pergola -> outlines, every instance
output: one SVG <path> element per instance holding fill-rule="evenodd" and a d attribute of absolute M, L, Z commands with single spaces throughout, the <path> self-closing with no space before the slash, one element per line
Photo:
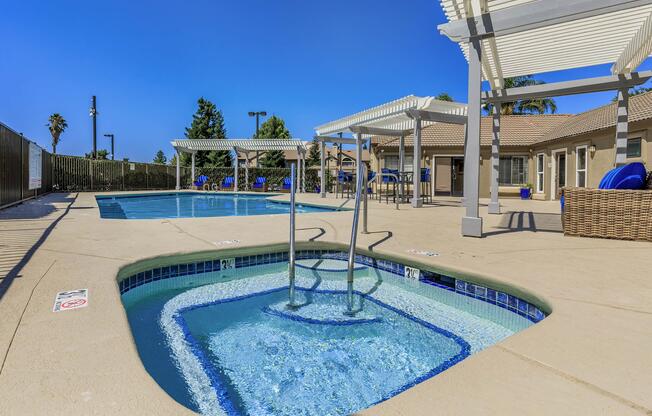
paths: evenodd
<path fill-rule="evenodd" d="M 652 0 L 439 0 L 449 22 L 438 27 L 441 33 L 459 44 L 469 64 L 468 87 L 468 117 L 465 158 L 464 192 L 466 212 L 462 222 L 462 235 L 482 237 L 482 220 L 479 216 L 479 182 L 481 105 L 483 100 L 494 104 L 493 121 L 491 196 L 489 213 L 500 213 L 498 198 L 498 181 L 500 130 L 500 104 L 526 98 L 530 99 L 602 91 L 615 90 L 618 94 L 615 165 L 625 163 L 628 128 L 628 91 L 631 87 L 642 84 L 652 77 L 652 71 L 637 73 L 633 71 L 652 53 Z M 504 78 L 591 66 L 612 63 L 610 75 L 601 77 L 509 89 L 504 89 Z M 489 82 L 490 90 L 482 92 L 482 78 Z"/>
<path fill-rule="evenodd" d="M 297 179 L 298 188 L 305 192 L 305 160 L 307 148 L 304 142 L 298 139 L 235 139 L 213 140 L 197 140 L 183 139 L 170 142 L 177 152 L 176 179 L 176 189 L 181 189 L 180 178 L 180 159 L 181 153 L 189 153 L 192 155 L 191 164 L 191 171 L 192 181 L 195 181 L 195 156 L 197 151 L 231 151 L 235 153 L 234 172 L 234 191 L 238 193 L 238 152 L 244 153 L 247 160 L 245 164 L 245 180 L 248 187 L 249 179 L 249 153 L 254 152 L 261 152 L 280 150 L 296 150 L 298 155 Z"/>
<path fill-rule="evenodd" d="M 316 139 L 320 142 L 321 150 L 321 197 L 326 197 L 325 176 L 325 165 L 324 151 L 326 142 L 356 144 L 358 162 L 362 158 L 362 139 L 375 136 L 399 137 L 399 171 L 405 171 L 405 150 L 404 139 L 407 134 L 414 133 L 413 184 L 414 193 L 411 204 L 415 207 L 421 207 L 423 203 L 421 195 L 421 127 L 438 122 L 461 124 L 466 124 L 466 104 L 438 100 L 433 97 L 419 97 L 411 95 L 339 119 L 316 127 Z M 353 134 L 354 139 L 342 138 L 341 134 Z M 340 137 L 332 137 L 331 134 L 338 134 Z"/>

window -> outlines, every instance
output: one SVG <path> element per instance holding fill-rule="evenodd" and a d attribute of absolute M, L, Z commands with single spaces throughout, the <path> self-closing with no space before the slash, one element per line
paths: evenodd
<path fill-rule="evenodd" d="M 544 170 L 545 154 L 541 153 L 537 155 L 537 179 L 536 192 L 539 193 L 543 193 L 544 191 Z"/>
<path fill-rule="evenodd" d="M 519 185 L 527 182 L 527 156 L 504 156 L 499 158 L 499 183 L 502 185 Z"/>
<path fill-rule="evenodd" d="M 641 157 L 641 146 L 642 142 L 641 138 L 635 138 L 631 139 L 628 139 L 627 144 L 626 154 L 627 158 L 637 158 Z"/>
<path fill-rule="evenodd" d="M 399 168 L 399 156 L 385 156 L 385 168 L 389 169 L 398 170 Z M 406 154 L 404 164 L 405 162 L 405 172 L 413 172 L 413 156 L 407 156 Z"/>
<path fill-rule="evenodd" d="M 587 177 L 587 146 L 580 146 L 576 148 L 576 187 L 586 187 Z"/>

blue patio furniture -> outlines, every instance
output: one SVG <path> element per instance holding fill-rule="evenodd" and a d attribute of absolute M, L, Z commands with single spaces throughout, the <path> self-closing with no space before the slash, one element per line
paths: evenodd
<path fill-rule="evenodd" d="M 196 181 L 193 182 L 194 186 L 201 188 L 202 187 L 207 183 L 209 178 L 205 175 L 202 175 L 198 177 Z"/>
<path fill-rule="evenodd" d="M 431 172 L 430 168 L 422 168 L 421 171 L 421 182 L 430 182 L 431 176 Z"/>
<path fill-rule="evenodd" d="M 267 181 L 266 177 L 257 177 L 253 185 L 254 192 L 255 191 L 267 192 Z"/>
<path fill-rule="evenodd" d="M 235 185 L 234 177 L 232 176 L 228 176 L 223 179 L 221 187 L 222 190 L 229 189 L 234 189 L 234 183 Z"/>
<path fill-rule="evenodd" d="M 291 188 L 292 180 L 290 177 L 287 177 L 283 179 L 282 191 L 287 193 L 291 192 Z"/>

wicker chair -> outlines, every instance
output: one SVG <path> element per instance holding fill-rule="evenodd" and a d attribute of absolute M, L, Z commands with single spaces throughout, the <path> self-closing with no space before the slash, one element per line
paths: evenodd
<path fill-rule="evenodd" d="M 607 190 L 583 188 L 564 188 L 564 208 L 563 219 L 565 235 L 629 240 L 652 241 L 652 190 Z"/>

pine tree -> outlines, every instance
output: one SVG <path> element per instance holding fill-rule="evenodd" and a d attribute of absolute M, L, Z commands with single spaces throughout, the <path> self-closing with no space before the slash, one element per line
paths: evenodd
<path fill-rule="evenodd" d="M 211 102 L 201 97 L 198 101 L 198 108 L 195 114 L 190 127 L 186 128 L 185 134 L 186 138 L 196 140 L 213 140 L 226 139 L 226 130 L 224 124 L 224 119 L 221 111 Z M 229 151 L 201 151 L 196 154 L 195 163 L 197 167 L 211 166 L 222 167 L 231 165 L 231 156 Z M 184 166 L 190 165 L 191 154 L 183 154 L 181 161 Z"/>
<path fill-rule="evenodd" d="M 273 115 L 260 126 L 259 134 L 255 138 L 262 139 L 291 139 L 290 131 L 286 128 L 284 120 L 274 115 Z M 260 161 L 260 166 L 270 168 L 283 167 L 285 163 L 285 160 L 283 151 L 277 150 L 267 151 Z"/>
<path fill-rule="evenodd" d="M 159 150 L 156 154 L 155 158 L 153 159 L 153 163 L 162 164 L 166 164 L 167 160 L 167 158 L 162 150 Z"/>
<path fill-rule="evenodd" d="M 321 165 L 321 153 L 320 142 L 315 138 L 311 144 L 306 161 L 308 167 Z"/>

